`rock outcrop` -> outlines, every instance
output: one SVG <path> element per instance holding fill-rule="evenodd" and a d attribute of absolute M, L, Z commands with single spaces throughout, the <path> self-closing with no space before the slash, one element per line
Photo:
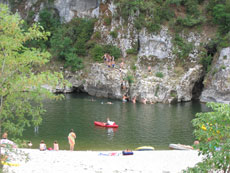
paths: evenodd
<path fill-rule="evenodd" d="M 204 89 L 200 98 L 201 102 L 215 102 L 230 103 L 230 47 L 226 48 L 225 48 L 220 52 L 220 56 L 217 59 L 215 63 L 213 65 L 211 72 L 205 77 L 204 84 Z"/>

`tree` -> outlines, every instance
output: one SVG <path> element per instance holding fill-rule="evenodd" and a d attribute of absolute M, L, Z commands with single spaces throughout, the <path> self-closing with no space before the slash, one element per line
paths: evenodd
<path fill-rule="evenodd" d="M 43 88 L 42 85 L 47 84 L 53 87 L 60 86 L 65 83 L 64 82 L 62 74 L 58 73 L 52 73 L 48 71 L 41 72 L 41 67 L 50 60 L 50 54 L 35 48 L 29 48 L 24 46 L 26 42 L 32 40 L 47 39 L 49 33 L 45 32 L 41 26 L 34 24 L 26 31 L 22 29 L 23 20 L 16 14 L 11 14 L 7 6 L 0 3 L 0 135 L 6 131 L 13 136 L 22 136 L 23 130 L 27 127 L 33 125 L 38 126 L 42 120 L 41 114 L 45 112 L 42 105 L 42 100 L 46 98 L 55 99 L 61 98 L 59 96 L 55 95 L 51 92 Z"/>
<path fill-rule="evenodd" d="M 197 113 L 195 118 L 192 122 L 195 128 L 194 133 L 196 137 L 200 142 L 196 149 L 199 149 L 199 154 L 204 156 L 203 162 L 196 165 L 196 167 L 189 169 L 189 171 L 198 172 L 226 172 L 230 172 L 230 105 L 226 104 L 216 103 L 207 103 L 207 106 L 211 108 L 213 112 Z"/>

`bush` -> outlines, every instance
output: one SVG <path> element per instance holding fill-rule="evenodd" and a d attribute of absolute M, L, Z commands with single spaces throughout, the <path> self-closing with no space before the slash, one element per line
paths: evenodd
<path fill-rule="evenodd" d="M 102 62 L 103 61 L 102 57 L 104 54 L 104 50 L 102 46 L 97 44 L 90 50 L 91 57 L 92 56 L 95 62 L 96 61 Z"/>
<path fill-rule="evenodd" d="M 156 77 L 163 78 L 164 76 L 162 72 L 158 72 L 154 75 L 156 75 Z"/>
<path fill-rule="evenodd" d="M 114 46 L 110 45 L 100 45 L 96 44 L 90 51 L 91 56 L 93 57 L 94 61 L 98 61 L 101 62 L 103 60 L 102 57 L 105 53 L 109 53 L 112 57 L 113 55 L 115 59 L 117 59 L 121 56 L 121 52 L 120 49 Z"/>
<path fill-rule="evenodd" d="M 128 82 L 130 86 L 133 82 L 134 84 L 134 76 L 130 73 L 123 79 L 127 81 L 128 81 Z"/>
<path fill-rule="evenodd" d="M 93 38 L 96 39 L 101 39 L 101 33 L 99 31 L 95 31 L 97 32 L 94 32 Z"/>
<path fill-rule="evenodd" d="M 201 25 L 204 21 L 205 19 L 201 16 L 202 17 L 198 17 L 196 18 L 189 15 L 188 15 L 184 18 L 180 18 L 182 17 L 177 18 L 176 22 L 174 23 L 177 25 L 178 25 L 186 27 L 193 27 L 199 25 Z"/>
<path fill-rule="evenodd" d="M 91 37 L 93 32 L 94 24 L 94 20 L 90 19 L 85 19 L 75 18 L 70 22 L 66 24 L 64 24 L 57 28 L 52 37 L 50 41 L 51 43 L 51 49 L 52 55 L 66 61 L 65 66 L 71 66 L 73 70 L 75 70 L 83 68 L 83 63 L 82 59 L 79 58 L 79 56 L 85 56 L 87 52 L 87 46 L 90 46 L 86 43 Z"/>
<path fill-rule="evenodd" d="M 218 24 L 219 25 L 219 29 L 222 34 L 225 34 L 229 32 L 230 30 L 230 4 L 228 3 L 229 4 L 225 3 L 227 4 L 216 4 L 218 5 L 214 6 L 212 16 L 213 14 L 213 19 L 214 23 Z"/>
<path fill-rule="evenodd" d="M 113 55 L 115 59 L 118 59 L 121 55 L 121 50 L 115 46 L 111 45 L 106 45 L 102 46 L 104 47 L 104 53 L 109 53 L 112 57 Z"/>
<path fill-rule="evenodd" d="M 126 52 L 127 54 L 131 54 L 136 55 L 138 54 L 138 51 L 136 49 L 132 48 L 131 49 L 127 49 Z"/>
<path fill-rule="evenodd" d="M 66 60 L 65 67 L 69 67 L 70 66 L 72 70 L 72 71 L 76 71 L 82 69 L 84 67 L 82 59 L 80 59 L 80 58 L 75 55 L 77 54 L 69 53 L 67 54 L 66 55 Z"/>
<path fill-rule="evenodd" d="M 56 14 L 55 10 L 47 8 L 46 8 L 41 11 L 40 11 L 39 15 L 39 19 L 38 21 L 45 30 L 53 33 L 60 25 L 61 24 L 60 22 L 60 18 L 58 14 Z"/>
<path fill-rule="evenodd" d="M 104 19 L 104 21 L 105 25 L 110 26 L 112 21 L 112 17 L 108 16 L 107 15 Z"/>
<path fill-rule="evenodd" d="M 112 38 L 116 39 L 114 38 L 117 38 L 118 34 L 117 31 L 111 31 L 110 34 L 112 37 Z"/>
<path fill-rule="evenodd" d="M 209 66 L 211 66 L 213 58 L 211 55 L 207 56 L 204 55 L 200 60 L 200 62 L 203 66 L 206 72 L 210 72 L 208 71 L 212 68 Z"/>
<path fill-rule="evenodd" d="M 176 34 L 176 35 L 173 41 L 174 45 L 174 51 L 173 49 L 174 54 L 176 54 L 178 58 L 183 59 L 187 58 L 188 57 L 190 52 L 193 50 L 194 46 L 192 43 L 190 43 L 182 38 L 183 37 L 179 36 L 179 34 Z"/>
<path fill-rule="evenodd" d="M 228 104 L 214 103 L 207 103 L 207 106 L 211 108 L 211 111 L 202 113 L 197 113 L 196 118 L 192 120 L 192 123 L 195 128 L 194 133 L 197 140 L 199 140 L 199 145 L 195 147 L 199 150 L 199 155 L 203 155 L 203 159 L 201 163 L 198 164 L 193 168 L 188 169 L 187 172 L 230 172 L 230 157 L 229 153 L 230 149 L 230 132 L 229 134 L 230 128 L 230 107 Z"/>

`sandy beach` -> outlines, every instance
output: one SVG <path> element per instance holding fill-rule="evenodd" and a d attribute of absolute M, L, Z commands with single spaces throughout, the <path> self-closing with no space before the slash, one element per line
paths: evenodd
<path fill-rule="evenodd" d="M 27 153 L 29 153 L 30 159 L 27 163 L 18 161 L 13 161 L 19 163 L 19 166 L 13 166 L 9 167 L 7 166 L 10 172 L 13 171 L 17 173 L 70 173 L 74 172 L 85 173 L 117 173 L 121 172 L 142 173 L 176 173 L 180 172 L 188 167 L 191 167 L 202 160 L 202 156 L 198 156 L 198 152 L 193 150 L 189 151 L 181 150 L 167 150 L 145 151 L 134 151 L 134 155 L 123 156 L 121 151 L 67 151 L 63 150 L 57 151 L 40 151 L 36 149 L 21 149 Z"/>

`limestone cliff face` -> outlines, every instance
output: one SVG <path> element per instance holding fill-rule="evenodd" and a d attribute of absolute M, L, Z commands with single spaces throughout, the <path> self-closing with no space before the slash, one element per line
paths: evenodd
<path fill-rule="evenodd" d="M 138 102 L 146 99 L 148 103 L 153 103 L 160 102 L 165 103 L 189 101 L 193 98 L 193 91 L 197 82 L 204 78 L 203 74 L 203 69 L 199 62 L 199 47 L 201 43 L 205 43 L 208 39 L 204 33 L 196 33 L 192 32 L 187 34 L 180 33 L 182 37 L 194 45 L 193 49 L 184 63 L 187 67 L 179 66 L 177 61 L 176 56 L 173 52 L 174 46 L 172 42 L 172 36 L 167 27 L 165 25 L 158 34 L 151 34 L 144 28 L 140 31 L 136 30 L 133 24 L 133 19 L 129 18 L 128 24 L 120 17 L 115 17 L 116 11 L 115 5 L 109 1 L 101 0 L 55 0 L 51 3 L 47 0 L 23 0 L 18 10 L 22 17 L 26 17 L 29 11 L 33 11 L 38 15 L 39 11 L 46 7 L 53 8 L 59 15 L 63 22 L 67 22 L 76 17 L 96 17 L 98 20 L 95 25 L 94 31 L 101 33 L 101 43 L 115 45 L 121 49 L 125 62 L 124 68 L 120 69 L 118 64 L 113 68 L 109 68 L 104 64 L 95 63 L 91 65 L 90 69 L 87 73 L 82 71 L 74 73 L 64 72 L 67 80 L 72 84 L 71 88 L 57 88 L 56 92 L 71 92 L 77 89 L 94 96 L 121 99 L 125 93 L 132 99 L 135 95 Z M 230 102 L 230 47 L 222 50 L 219 57 L 213 65 L 212 72 L 205 77 L 204 84 L 204 89 L 200 97 L 201 101 Z M 137 61 L 134 63 L 128 58 L 126 50 L 138 47 Z M 111 24 L 105 25 L 105 17 L 111 18 Z M 117 32 L 117 37 L 113 38 L 110 34 L 111 30 Z M 126 79 L 131 76 L 134 78 L 131 84 Z M 36 16 L 35 20 L 39 19 Z"/>
<path fill-rule="evenodd" d="M 206 102 L 210 102 L 212 101 L 217 102 L 230 103 L 230 47 L 228 48 L 222 49 L 219 56 L 216 61 L 213 65 L 213 67 L 210 73 L 210 74 L 207 75 L 204 81 L 205 87 L 200 98 L 201 101 Z"/>

